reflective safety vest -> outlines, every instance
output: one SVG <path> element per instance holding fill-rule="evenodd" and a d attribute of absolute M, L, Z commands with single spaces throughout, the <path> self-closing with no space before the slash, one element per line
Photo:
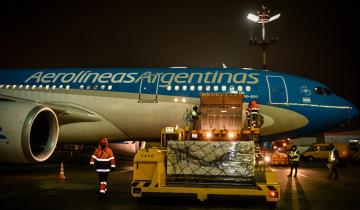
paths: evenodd
<path fill-rule="evenodd" d="M 291 151 L 289 155 L 290 157 L 290 161 L 293 162 L 299 162 L 299 157 L 300 159 L 299 152 L 298 150 L 294 150 L 296 151 Z"/>
<path fill-rule="evenodd" d="M 100 144 L 99 146 L 91 157 L 90 164 L 95 166 L 97 172 L 110 172 L 111 167 L 112 168 L 115 168 L 115 161 L 113 153 L 111 149 L 110 149 L 107 144 L 105 149 L 101 149 Z"/>
<path fill-rule="evenodd" d="M 193 110 L 192 112 L 192 116 L 197 116 L 197 112 Z"/>
<path fill-rule="evenodd" d="M 330 162 L 334 162 L 336 160 L 335 153 L 335 148 L 333 149 L 329 152 L 329 156 L 328 161 Z"/>

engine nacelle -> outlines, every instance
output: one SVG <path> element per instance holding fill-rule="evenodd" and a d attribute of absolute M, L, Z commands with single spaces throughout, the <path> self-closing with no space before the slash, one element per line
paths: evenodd
<path fill-rule="evenodd" d="M 42 162 L 48 159 L 53 152 L 56 146 L 59 134 L 59 126 L 56 114 L 50 108 L 37 104 L 22 102 L 1 101 L 0 106 L 0 161 L 19 163 L 33 163 Z"/>

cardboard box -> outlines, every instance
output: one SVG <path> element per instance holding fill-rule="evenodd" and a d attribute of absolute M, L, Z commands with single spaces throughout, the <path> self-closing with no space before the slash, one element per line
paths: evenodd
<path fill-rule="evenodd" d="M 242 108 L 240 107 L 201 107 L 200 112 L 201 112 L 200 119 L 200 129 L 205 130 L 214 130 L 212 129 L 221 130 L 225 129 L 228 130 L 241 130 L 242 126 Z"/>
<path fill-rule="evenodd" d="M 221 130 L 241 130 L 242 126 L 243 102 L 243 94 L 219 94 L 201 93 L 200 96 L 200 112 L 199 121 L 200 127 L 196 126 L 196 129 L 207 130 L 214 130 L 212 129 Z"/>

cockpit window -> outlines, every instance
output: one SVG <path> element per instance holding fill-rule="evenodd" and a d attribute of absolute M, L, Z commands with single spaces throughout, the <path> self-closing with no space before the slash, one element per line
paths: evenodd
<path fill-rule="evenodd" d="M 321 87 L 316 87 L 315 89 L 315 93 L 321 95 L 325 94 L 324 93 L 324 89 Z"/>
<path fill-rule="evenodd" d="M 332 93 L 330 89 L 329 91 L 329 89 L 325 87 L 326 88 L 322 87 L 316 87 L 315 89 L 315 93 L 321 95 L 331 95 Z"/>
<path fill-rule="evenodd" d="M 324 93 L 327 95 L 331 95 L 332 94 L 331 90 L 327 89 L 329 88 L 324 88 Z"/>

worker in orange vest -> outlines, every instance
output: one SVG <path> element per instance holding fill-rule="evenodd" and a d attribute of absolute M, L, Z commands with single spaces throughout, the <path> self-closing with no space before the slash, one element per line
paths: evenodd
<path fill-rule="evenodd" d="M 97 171 L 100 184 L 99 194 L 101 198 L 105 196 L 106 195 L 107 187 L 107 181 L 109 172 L 115 170 L 115 161 L 114 156 L 112 151 L 108 146 L 108 142 L 107 138 L 101 138 L 99 142 L 98 148 L 96 149 L 94 153 L 91 157 L 90 163 L 96 170 Z"/>
<path fill-rule="evenodd" d="M 249 104 L 248 106 L 247 113 L 248 128 L 252 127 L 251 126 L 255 127 L 259 126 L 257 125 L 259 110 L 260 110 L 258 104 L 257 106 L 257 102 L 254 100 L 252 100 Z"/>

